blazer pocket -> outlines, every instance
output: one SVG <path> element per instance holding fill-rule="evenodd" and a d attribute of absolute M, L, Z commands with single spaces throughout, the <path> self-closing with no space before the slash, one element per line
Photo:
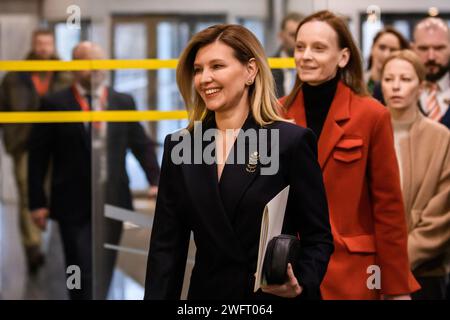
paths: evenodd
<path fill-rule="evenodd" d="M 357 160 L 362 158 L 362 150 L 363 140 L 360 138 L 344 138 L 339 141 L 336 145 L 333 154 L 333 158 L 339 161 L 349 163 Z"/>
<path fill-rule="evenodd" d="M 342 239 L 348 251 L 352 253 L 375 253 L 376 251 L 375 239 L 374 235 L 366 234 L 365 235 L 351 236 L 347 237 L 341 236 Z"/>

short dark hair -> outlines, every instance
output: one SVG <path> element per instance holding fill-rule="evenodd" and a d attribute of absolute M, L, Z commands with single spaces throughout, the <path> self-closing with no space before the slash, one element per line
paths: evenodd
<path fill-rule="evenodd" d="M 32 37 L 33 42 L 36 38 L 37 37 L 41 35 L 45 35 L 52 36 L 54 39 L 54 32 L 52 30 L 43 28 L 33 30 Z"/>
<path fill-rule="evenodd" d="M 287 14 L 283 19 L 280 26 L 282 31 L 283 30 L 284 30 L 286 25 L 288 21 L 292 20 L 300 23 L 304 18 L 305 17 L 303 14 L 296 12 L 291 12 Z"/>

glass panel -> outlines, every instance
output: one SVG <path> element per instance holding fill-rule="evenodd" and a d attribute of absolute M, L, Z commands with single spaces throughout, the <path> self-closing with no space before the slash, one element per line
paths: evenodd
<path fill-rule="evenodd" d="M 192 29 L 192 23 L 181 21 L 163 21 L 157 24 L 157 59 L 174 59 L 178 58 L 185 46 L 189 40 L 191 35 L 200 31 L 212 25 L 224 22 L 220 20 L 212 20 L 202 21 L 201 16 L 195 19 L 194 27 Z M 179 93 L 176 81 L 176 74 L 175 69 L 161 69 L 157 71 L 157 100 L 158 110 L 185 110 L 185 106 Z M 176 120 L 172 121 L 163 121 L 158 123 L 157 130 L 157 141 L 162 144 L 165 136 L 174 131 L 187 126 L 187 120 Z"/>
<path fill-rule="evenodd" d="M 396 20 L 393 25 L 406 39 L 410 39 L 412 38 L 411 35 L 412 30 L 410 30 L 410 26 L 407 20 Z"/>
<path fill-rule="evenodd" d="M 91 129 L 92 149 L 92 184 L 94 236 L 94 299 L 125 299 L 129 298 L 142 299 L 142 289 L 121 267 L 118 262 L 123 246 L 123 240 L 127 233 L 126 221 L 133 217 L 133 198 L 130 187 L 134 190 L 143 190 L 147 196 L 149 186 L 145 173 L 142 169 L 141 162 L 147 169 L 152 165 L 157 168 L 158 164 L 155 155 L 151 160 L 148 156 L 151 151 L 154 156 L 154 148 L 143 125 L 138 122 L 119 122 L 115 123 L 102 123 L 97 130 L 93 124 Z M 147 70 L 116 70 L 114 80 L 114 91 L 109 91 L 107 105 L 110 110 L 132 109 L 131 98 L 135 102 L 138 110 L 148 110 Z M 147 26 L 144 22 L 117 23 L 114 28 L 114 59 L 147 59 Z M 122 94 L 128 94 L 128 99 Z M 152 172 L 153 176 L 159 173 Z"/>
<path fill-rule="evenodd" d="M 189 39 L 189 26 L 187 23 L 165 22 L 160 22 L 157 26 L 157 59 L 174 59 L 178 57 L 182 49 Z M 176 81 L 176 74 L 175 69 L 159 69 L 157 72 L 157 100 L 158 110 L 164 111 L 177 110 L 184 110 L 184 104 L 179 93 Z M 158 123 L 157 140 L 161 145 L 166 135 L 187 125 L 187 121 L 183 120 L 177 121 L 163 121 Z"/>
<path fill-rule="evenodd" d="M 107 297 L 111 299 L 143 296 L 143 286 L 137 286 L 133 276 L 133 271 L 142 282 L 145 274 L 145 260 L 149 240 L 147 236 L 151 225 L 150 215 L 155 202 L 147 197 L 148 189 L 137 198 L 135 194 L 130 192 L 127 173 L 124 164 L 127 150 L 132 149 L 134 155 L 146 172 L 141 177 L 149 177 L 152 182 L 159 173 L 155 147 L 150 141 L 142 126 L 139 122 L 119 122 L 117 123 L 108 123 L 103 134 L 92 129 L 92 183 L 94 219 L 94 270 L 95 298 L 102 299 Z M 111 106 L 114 100 L 109 100 Z"/>
<path fill-rule="evenodd" d="M 371 21 L 367 21 L 367 20 L 363 22 L 362 27 L 362 52 L 364 61 L 368 62 L 367 61 L 370 55 L 371 47 L 373 42 L 373 38 L 374 38 L 377 32 L 383 28 L 383 24 L 382 22 L 378 20 L 373 22 Z"/>
<path fill-rule="evenodd" d="M 119 23 L 115 25 L 114 34 L 114 57 L 117 59 L 147 59 L 147 28 L 145 23 L 140 23 L 134 22 L 132 23 Z M 114 85 L 115 90 L 132 95 L 135 101 L 138 110 L 148 110 L 148 79 L 146 70 L 115 70 Z M 144 178 L 145 174 L 132 154 L 127 151 L 126 162 L 126 168 L 130 175 L 130 183 L 132 190 L 144 190 L 148 188 L 148 184 Z"/>
<path fill-rule="evenodd" d="M 143 124 L 139 122 L 109 122 L 104 127 L 104 132 L 95 130 L 95 126 L 92 127 L 92 180 L 94 232 L 94 297 L 98 299 L 141 299 L 143 295 L 143 287 L 130 275 L 130 271 L 123 262 L 123 255 L 128 255 L 125 261 L 136 261 L 136 257 L 146 257 L 146 250 L 138 250 L 135 246 L 148 246 L 148 240 L 137 243 L 128 243 L 130 232 L 141 230 L 143 220 L 148 235 L 148 215 L 133 211 L 136 194 L 140 194 L 139 198 L 148 203 L 149 184 L 147 177 L 153 181 L 159 174 L 156 147 L 151 141 Z M 113 110 L 131 109 L 131 97 L 135 100 L 139 110 L 148 110 L 148 91 L 148 70 L 116 70 L 114 80 L 114 91 L 108 93 L 108 109 Z M 114 58 L 119 59 L 147 59 L 147 24 L 138 22 L 117 23 L 114 28 Z M 133 266 L 145 265 L 145 261 L 140 261 Z M 146 202 L 145 208 L 150 207 Z"/>
<path fill-rule="evenodd" d="M 265 45 L 265 32 L 264 21 L 260 19 L 242 18 L 243 19 L 239 19 L 240 23 L 254 33 L 263 46 Z"/>
<path fill-rule="evenodd" d="M 147 59 L 147 31 L 145 23 L 119 23 L 115 25 L 114 32 L 114 59 Z M 147 110 L 148 105 L 147 88 L 148 83 L 146 70 L 130 70 L 119 70 L 115 71 L 114 83 L 114 87 L 117 91 L 131 94 L 135 100 L 139 110 Z"/>
<path fill-rule="evenodd" d="M 120 23 L 115 25 L 114 42 L 114 57 L 117 59 L 147 59 L 147 29 L 145 23 L 134 23 Z M 115 90 L 132 95 L 135 101 L 138 110 L 148 110 L 148 79 L 146 70 L 115 70 L 114 85 Z M 130 176 L 130 183 L 132 190 L 144 190 L 148 188 L 148 184 L 144 178 L 145 174 L 142 170 L 138 163 L 131 153 L 127 152 L 126 161 L 126 166 Z"/>
<path fill-rule="evenodd" d="M 72 59 L 72 51 L 76 44 L 80 42 L 81 38 L 81 29 L 74 29 L 68 28 L 65 22 L 63 23 L 57 23 L 55 26 L 55 36 L 57 51 L 59 55 L 62 60 L 67 60 L 67 61 Z"/>

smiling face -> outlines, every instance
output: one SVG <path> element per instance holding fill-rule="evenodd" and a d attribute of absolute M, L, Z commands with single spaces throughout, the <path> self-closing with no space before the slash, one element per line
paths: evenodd
<path fill-rule="evenodd" d="M 395 58 L 389 61 L 388 61 L 384 68 L 382 76 L 382 89 L 384 98 L 388 107 L 399 110 L 403 110 L 409 108 L 415 108 L 420 94 L 420 83 L 419 78 L 412 64 L 406 60 Z"/>
<path fill-rule="evenodd" d="M 227 45 L 219 41 L 214 42 L 199 49 L 196 55 L 194 63 L 194 85 L 196 91 L 204 102 L 207 109 L 216 112 L 227 112 L 242 108 L 249 108 L 248 95 L 249 81 L 253 81 L 256 74 L 256 68 L 254 59 L 246 64 L 242 64 L 234 55 L 233 49 Z"/>
<path fill-rule="evenodd" d="M 391 53 L 397 50 L 400 50 L 400 42 L 398 38 L 393 34 L 388 32 L 381 35 L 374 44 L 372 50 L 372 59 L 373 67 L 380 73 L 385 60 L 388 58 Z"/>
<path fill-rule="evenodd" d="M 350 57 L 348 48 L 340 49 L 338 45 L 337 33 L 326 22 L 318 21 L 312 21 L 304 24 L 299 30 L 297 35 L 295 52 L 294 56 L 297 70 L 300 80 L 311 85 L 318 85 L 332 79 L 336 75 L 338 67 L 342 68 L 346 66 Z"/>

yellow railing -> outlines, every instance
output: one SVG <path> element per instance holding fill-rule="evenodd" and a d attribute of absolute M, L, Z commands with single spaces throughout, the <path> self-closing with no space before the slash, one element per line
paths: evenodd
<path fill-rule="evenodd" d="M 149 121 L 172 120 L 187 119 L 187 111 L 91 111 L 87 112 L 83 111 L 65 111 L 51 112 L 43 111 L 41 112 L 0 112 L 0 123 L 50 123 L 73 122 L 126 122 Z"/>
<path fill-rule="evenodd" d="M 146 121 L 175 120 L 188 118 L 186 111 L 89 111 L 91 112 L 79 111 L 70 112 L 62 111 L 57 112 L 0 112 L 0 123 L 17 123 L 58 122 L 84 122 L 97 121 L 101 122 Z M 156 59 L 146 59 L 144 60 L 86 60 L 64 61 L 0 61 L 0 71 L 65 71 L 88 70 L 106 70 L 129 69 L 143 69 L 147 70 L 170 69 L 175 69 L 178 61 L 177 59 L 162 60 Z M 293 58 L 268 58 L 270 68 L 294 68 L 295 64 Z"/>
<path fill-rule="evenodd" d="M 0 71 L 63 71 L 86 70 L 92 69 L 97 70 L 135 69 L 155 70 L 160 69 L 175 69 L 178 61 L 179 60 L 175 59 L 162 60 L 158 59 L 146 59 L 144 60 L 85 60 L 63 61 L 46 60 L 44 61 L 31 61 L 27 60 L 23 61 L 0 61 Z M 293 58 L 269 58 L 268 60 L 271 68 L 294 68 L 295 64 Z"/>

